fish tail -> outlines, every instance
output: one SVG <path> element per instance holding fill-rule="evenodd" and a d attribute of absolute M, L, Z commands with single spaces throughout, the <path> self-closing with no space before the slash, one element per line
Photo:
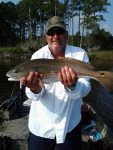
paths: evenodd
<path fill-rule="evenodd" d="M 97 77 L 101 84 L 105 87 L 111 91 L 113 91 L 113 72 L 107 71 L 98 71 L 99 75 L 98 77 Z"/>

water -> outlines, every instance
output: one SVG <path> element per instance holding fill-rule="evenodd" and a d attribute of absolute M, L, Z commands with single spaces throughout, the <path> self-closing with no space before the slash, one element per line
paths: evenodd
<path fill-rule="evenodd" d="M 105 88 L 96 81 L 92 80 L 91 81 L 92 89 L 90 93 L 85 97 L 84 101 L 87 101 L 94 109 L 100 117 L 112 132 L 113 132 L 113 93 L 108 92 Z M 102 60 L 98 59 L 100 60 L 95 60 L 91 61 L 91 65 L 92 63 L 94 67 L 98 70 L 100 70 L 113 71 L 113 60 L 109 60 L 109 58 L 107 58 Z"/>
<path fill-rule="evenodd" d="M 97 82 L 93 81 L 91 81 L 92 83 L 92 90 L 89 94 L 85 99 L 85 101 L 89 102 L 93 107 L 99 115 L 112 131 L 113 131 L 113 94 L 109 93 Z M 13 67 L 20 63 L 22 61 L 19 59 L 0 59 L 0 103 L 5 100 L 9 98 L 12 93 L 13 95 L 15 88 L 16 87 L 19 91 L 19 82 L 14 82 L 10 81 L 9 83 L 7 76 L 6 78 L 6 72 L 10 70 Z M 90 63 L 98 70 L 113 70 L 113 61 L 105 60 L 95 60 Z"/>
<path fill-rule="evenodd" d="M 9 82 L 7 77 L 6 76 L 6 72 L 13 67 L 21 62 L 21 60 L 19 59 L 0 59 L 0 105 L 1 103 L 1 102 L 8 98 L 9 98 L 12 93 L 14 88 L 17 87 L 19 87 L 19 82 L 11 82 L 13 81 Z"/>

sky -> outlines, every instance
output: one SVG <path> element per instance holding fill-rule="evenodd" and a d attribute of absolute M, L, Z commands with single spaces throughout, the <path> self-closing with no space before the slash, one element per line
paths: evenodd
<path fill-rule="evenodd" d="M 111 5 L 107 7 L 107 9 L 108 13 L 104 13 L 104 15 L 103 13 L 104 19 L 107 21 L 101 22 L 101 27 L 105 29 L 107 31 L 109 31 L 113 36 L 113 0 L 108 0 L 108 1 Z"/>
<path fill-rule="evenodd" d="M 100 24 L 102 29 L 103 28 L 107 31 L 109 31 L 113 36 L 113 0 L 108 0 L 108 1 L 111 5 L 107 7 L 107 13 L 103 13 L 103 18 L 104 16 L 105 21 L 101 21 Z M 11 1 L 16 4 L 17 3 L 21 0 L 10 0 Z M 2 1 L 4 2 L 8 2 L 9 0 L 0 0 L 0 4 Z M 77 29 L 73 29 L 75 30 Z M 76 32 L 78 31 L 74 31 Z"/>

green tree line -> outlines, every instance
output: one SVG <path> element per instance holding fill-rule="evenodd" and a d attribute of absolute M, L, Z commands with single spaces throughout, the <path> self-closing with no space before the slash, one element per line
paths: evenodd
<path fill-rule="evenodd" d="M 1 47 L 6 46 L 14 46 L 19 45 L 22 49 L 22 47 L 27 40 L 28 42 L 28 47 L 33 48 L 34 48 L 34 44 L 36 47 L 40 47 L 46 43 L 44 39 L 45 30 L 46 24 L 47 19 L 48 19 L 54 15 L 56 15 L 60 16 L 65 20 L 69 34 L 69 43 L 83 47 L 89 48 L 94 47 L 109 48 L 113 47 L 112 42 L 113 44 L 113 37 L 110 33 L 105 31 L 105 30 L 100 28 L 100 21 L 104 21 L 104 19 L 102 13 L 106 13 L 107 11 L 107 7 L 111 4 L 106 0 L 96 0 L 98 1 L 92 0 L 47 0 L 21 0 L 19 3 L 15 4 L 11 2 L 10 1 L 6 3 L 2 2 L 0 4 L 0 45 Z M 74 23 L 75 25 L 74 18 L 78 18 L 78 30 L 75 34 L 74 32 Z"/>

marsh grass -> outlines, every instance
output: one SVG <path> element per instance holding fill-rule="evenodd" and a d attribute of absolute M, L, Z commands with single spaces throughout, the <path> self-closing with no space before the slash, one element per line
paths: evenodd
<path fill-rule="evenodd" d="M 92 59 L 96 59 L 107 60 L 105 59 L 113 60 L 113 50 L 109 51 L 109 50 L 104 51 L 102 50 L 98 51 L 94 51 L 88 52 L 89 57 L 92 61 Z M 0 52 L 1 56 L 8 54 L 13 55 L 21 55 L 24 54 L 22 55 L 26 54 L 24 55 L 28 54 L 29 56 L 29 50 L 27 49 L 28 50 L 21 49 L 18 47 L 0 47 Z"/>
<path fill-rule="evenodd" d="M 0 53 L 20 53 L 21 50 L 17 47 L 0 47 Z"/>
<path fill-rule="evenodd" d="M 88 52 L 88 54 L 90 59 L 96 59 L 106 60 L 110 59 L 108 60 L 113 60 L 113 51 L 105 50 L 107 51 L 96 51 Z"/>

